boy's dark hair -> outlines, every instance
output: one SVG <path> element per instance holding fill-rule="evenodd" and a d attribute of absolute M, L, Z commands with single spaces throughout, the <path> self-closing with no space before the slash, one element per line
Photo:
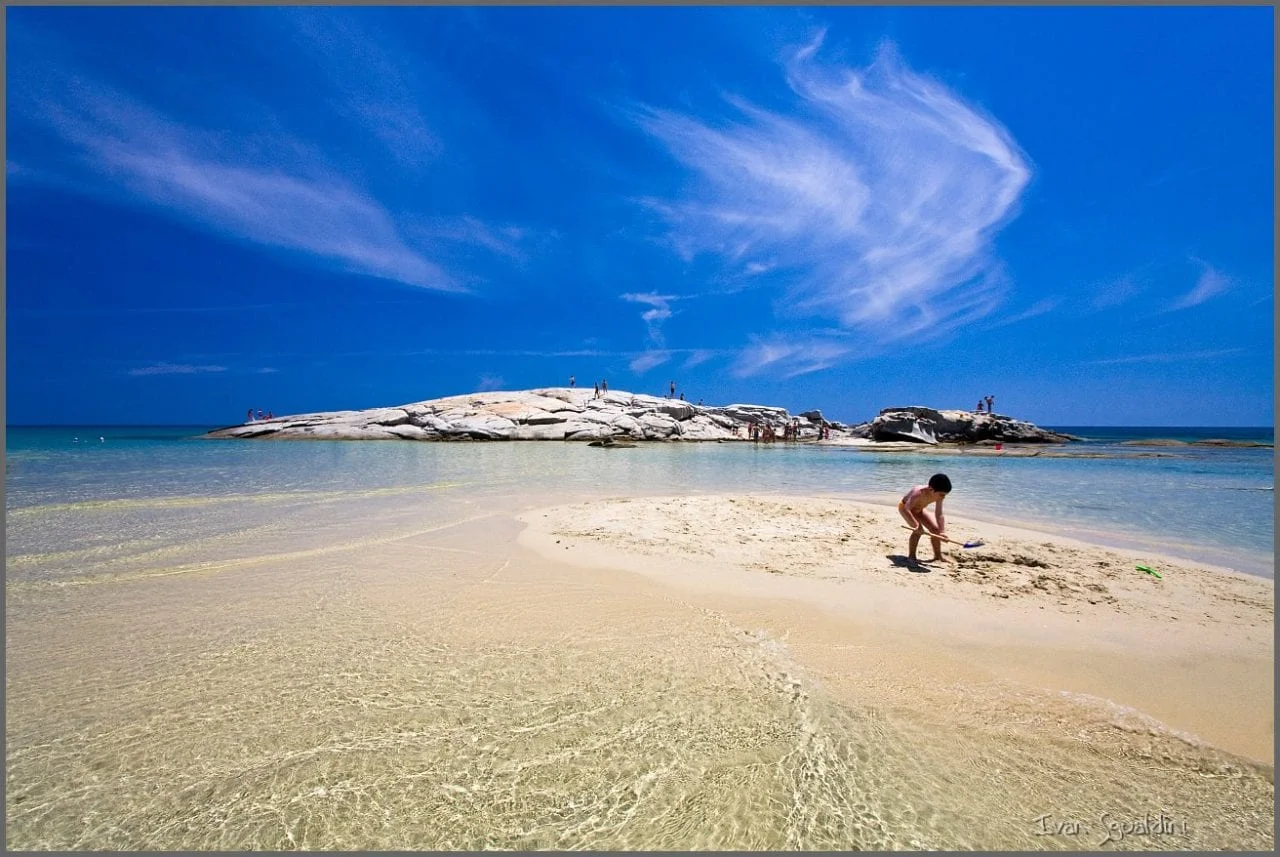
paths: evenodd
<path fill-rule="evenodd" d="M 931 477 L 928 484 L 931 489 L 937 492 L 945 494 L 949 493 L 952 489 L 952 484 L 948 477 L 944 474 L 939 473 Z"/>

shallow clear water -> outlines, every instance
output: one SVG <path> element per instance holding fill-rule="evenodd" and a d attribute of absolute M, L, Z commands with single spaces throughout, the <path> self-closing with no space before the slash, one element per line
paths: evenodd
<path fill-rule="evenodd" d="M 17 849 L 906 849 L 1075 849 L 1099 846 L 1104 814 L 1129 820 L 1164 811 L 1191 832 L 1129 838 L 1116 848 L 1271 848 L 1272 773 L 1172 733 L 1138 713 L 1095 699 L 1063 700 L 1044 692 L 902 666 L 901 651 L 835 641 L 841 686 L 807 673 L 790 644 L 718 604 L 568 566 L 522 566 L 510 511 L 596 496 L 709 492 L 835 494 L 889 501 L 940 468 L 957 484 L 951 514 L 1040 522 L 1054 530 L 1141 534 L 1148 528 L 1188 551 L 1220 552 L 1244 568 L 1245 543 L 1270 575 L 1271 450 L 1208 450 L 1166 459 L 1003 459 L 873 453 L 828 447 L 674 443 L 613 451 L 561 443 L 247 442 L 199 440 L 197 428 L 9 429 L 6 447 L 6 841 Z M 1044 835 L 1044 815 L 1080 821 L 1090 832 Z"/>
<path fill-rule="evenodd" d="M 954 516 L 1028 525 L 1107 545 L 1141 548 L 1270 577 L 1274 568 L 1273 449 L 1160 447 L 1161 457 L 1134 457 L 1136 447 L 1116 444 L 1136 437 L 1232 437 L 1231 429 L 1074 429 L 1094 432 L 1079 449 L 1115 453 L 1121 458 L 1037 458 L 882 453 L 814 445 L 652 444 L 626 450 L 600 450 L 583 444 L 210 441 L 199 437 L 202 427 L 9 428 L 6 443 L 6 510 L 11 561 L 34 553 L 51 556 L 69 551 L 121 549 L 122 542 L 151 548 L 263 526 L 254 508 L 286 521 L 291 510 L 362 497 L 395 497 L 396 492 L 459 489 L 488 497 L 741 492 L 838 494 L 890 503 L 935 472 L 947 472 L 955 486 L 947 510 Z M 1269 430 L 1235 430 L 1235 436 L 1269 440 Z M 36 556 L 18 562 L 32 569 Z"/>

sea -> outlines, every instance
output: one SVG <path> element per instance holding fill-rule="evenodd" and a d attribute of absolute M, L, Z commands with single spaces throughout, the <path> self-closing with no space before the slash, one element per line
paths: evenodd
<path fill-rule="evenodd" d="M 777 443 L 665 443 L 617 450 L 554 442 L 246 441 L 205 439 L 209 426 L 9 426 L 6 435 L 6 845 L 16 850 L 1029 850 L 1274 848 L 1274 769 L 1202 742 L 1117 701 L 991 678 L 911 639 L 879 641 L 790 620 L 787 604 L 693 596 L 639 577 L 535 557 L 519 546 L 517 513 L 600 498 L 709 494 L 821 496 L 890 504 L 937 471 L 950 475 L 949 515 L 980 537 L 984 523 L 1011 524 L 1273 578 L 1273 448 L 1196 445 L 1197 440 L 1273 443 L 1273 429 L 1063 427 L 1083 456 L 1024 457 Z"/>
<path fill-rule="evenodd" d="M 262 538 L 260 511 L 273 503 L 284 517 L 340 508 L 339 500 L 375 502 L 430 486 L 448 486 L 494 502 L 582 497 L 703 493 L 780 493 L 833 496 L 889 503 L 936 472 L 946 472 L 955 487 L 946 504 L 950 516 L 1025 526 L 1094 543 L 1199 561 L 1269 578 L 1274 574 L 1274 449 L 1270 446 L 1204 446 L 1196 441 L 1274 444 L 1274 428 L 1061 426 L 1054 429 L 1082 439 L 1065 447 L 1081 456 L 1029 457 L 883 452 L 811 444 L 697 443 L 656 444 L 606 452 L 580 444 L 539 442 L 459 443 L 211 440 L 203 436 L 211 426 L 10 426 L 6 435 L 5 495 L 8 576 L 61 578 L 94 571 L 89 556 L 123 563 L 131 554 L 194 543 Z"/>

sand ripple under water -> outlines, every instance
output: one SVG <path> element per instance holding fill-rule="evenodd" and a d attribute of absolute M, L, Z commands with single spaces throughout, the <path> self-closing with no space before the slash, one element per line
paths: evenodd
<path fill-rule="evenodd" d="M 433 506 L 416 527 L 405 527 L 404 511 L 311 532 L 311 549 L 167 576 L 84 573 L 101 586 L 22 586 L 8 593 L 6 814 L 9 847 L 17 849 L 1092 849 L 1100 846 L 1135 849 L 1272 848 L 1272 769 L 1220 751 L 1103 700 L 1062 694 L 912 659 L 873 639 L 793 637 L 777 632 L 769 606 L 702 596 L 624 572 L 555 562 L 517 543 L 518 524 L 460 501 Z M 1141 832 L 1114 824 L 1159 814 L 1176 829 Z"/>

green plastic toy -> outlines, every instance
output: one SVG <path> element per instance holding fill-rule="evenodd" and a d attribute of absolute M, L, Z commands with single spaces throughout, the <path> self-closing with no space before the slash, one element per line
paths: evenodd
<path fill-rule="evenodd" d="M 1162 579 L 1162 575 L 1146 565 L 1137 565 L 1136 569 L 1152 575 L 1158 579 Z"/>

